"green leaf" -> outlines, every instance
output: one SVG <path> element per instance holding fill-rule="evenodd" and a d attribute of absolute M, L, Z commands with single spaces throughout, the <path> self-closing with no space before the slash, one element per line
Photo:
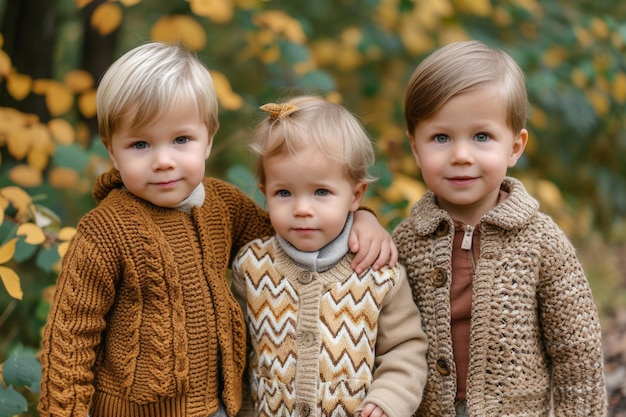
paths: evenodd
<path fill-rule="evenodd" d="M 265 205 L 265 197 L 260 191 L 257 185 L 258 181 L 254 173 L 247 168 L 241 165 L 234 165 L 226 171 L 226 180 L 240 189 L 262 207 Z"/>
<path fill-rule="evenodd" d="M 36 251 L 39 247 L 39 245 L 33 245 L 26 243 L 23 237 L 17 240 L 15 253 L 13 257 L 13 260 L 19 263 L 22 263 L 31 258 Z"/>
<path fill-rule="evenodd" d="M 11 417 L 26 412 L 28 405 L 26 399 L 12 388 L 13 387 L 3 388 L 0 384 L 0 417 Z"/>
<path fill-rule="evenodd" d="M 77 145 L 73 144 L 74 145 L 62 146 L 58 145 L 53 156 L 53 161 L 56 166 L 59 166 L 73 169 L 77 171 L 81 172 L 89 161 L 89 157 L 87 153 Z"/>
<path fill-rule="evenodd" d="M 38 267 L 45 271 L 50 271 L 55 263 L 59 261 L 60 257 L 58 253 L 58 248 L 56 244 L 53 247 L 47 248 L 42 247 L 38 253 L 36 263 Z"/>
<path fill-rule="evenodd" d="M 3 378 L 7 384 L 17 386 L 30 386 L 34 383 L 39 383 L 41 376 L 41 365 L 32 352 L 17 350 L 5 361 L 2 368 Z"/>
<path fill-rule="evenodd" d="M 333 77 L 329 73 L 325 71 L 312 71 L 305 74 L 300 78 L 300 84 L 306 89 L 326 91 L 326 92 L 335 90 L 336 86 Z"/>

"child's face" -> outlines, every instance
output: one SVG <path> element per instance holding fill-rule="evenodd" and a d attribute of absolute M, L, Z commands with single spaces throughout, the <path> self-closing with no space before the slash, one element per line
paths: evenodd
<path fill-rule="evenodd" d="M 488 211 L 496 205 L 500 186 L 508 167 L 514 166 L 521 155 L 527 142 L 528 134 L 525 128 L 518 132 L 512 132 L 507 124 L 506 111 L 506 101 L 501 94 L 495 94 L 488 89 L 466 93 L 452 98 L 432 117 L 418 122 L 414 132 L 408 132 L 412 150 L 417 164 L 420 168 L 426 185 L 437 195 L 439 206 L 449 212 L 454 219 L 474 224 Z"/>
<path fill-rule="evenodd" d="M 325 156 L 313 146 L 300 151 L 295 157 L 288 153 L 264 158 L 264 166 L 266 178 L 265 184 L 259 184 L 261 191 L 265 194 L 270 218 L 276 232 L 298 249 L 302 251 L 316 251 L 335 239 L 341 232 L 345 224 L 349 212 L 357 210 L 362 196 L 368 185 L 364 183 L 354 184 L 347 179 L 342 165 Z"/>
<path fill-rule="evenodd" d="M 133 133 L 131 124 L 133 113 L 122 118 L 119 128 L 113 135 L 108 151 L 115 167 L 119 170 L 125 187 L 133 194 L 155 205 L 163 207 L 174 207 L 187 197 L 201 182 L 205 172 L 205 162 L 210 153 L 212 142 L 205 125 L 198 115 L 196 107 L 191 103 L 172 106 L 172 109 L 151 125 Z"/>

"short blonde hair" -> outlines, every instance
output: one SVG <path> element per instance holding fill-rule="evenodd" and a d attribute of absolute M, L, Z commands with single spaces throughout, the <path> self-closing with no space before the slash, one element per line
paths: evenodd
<path fill-rule="evenodd" d="M 122 117 L 134 113 L 133 128 L 138 129 L 148 126 L 158 119 L 172 106 L 190 102 L 197 106 L 198 114 L 206 125 L 211 140 L 219 127 L 217 97 L 212 79 L 206 66 L 200 61 L 195 53 L 180 45 L 173 45 L 157 42 L 151 42 L 139 46 L 124 54 L 110 66 L 103 76 L 98 87 L 96 100 L 99 134 L 105 144 L 110 145 L 111 138 L 118 128 Z"/>
<path fill-rule="evenodd" d="M 507 102 L 507 123 L 512 132 L 518 132 L 525 127 L 528 109 L 528 101 L 524 73 L 518 64 L 504 51 L 474 40 L 475 41 L 456 42 L 440 48 L 431 54 L 418 65 L 411 77 L 405 93 L 404 112 L 405 121 L 408 132 L 412 134 L 418 122 L 432 116 L 450 99 L 462 93 L 484 89 L 491 89 L 505 98 Z"/>
<path fill-rule="evenodd" d="M 326 156 L 344 165 L 347 178 L 352 181 L 369 183 L 375 180 L 368 172 L 375 159 L 374 149 L 369 137 L 364 128 L 355 115 L 339 104 L 332 103 L 316 96 L 298 96 L 284 103 L 296 106 L 297 110 L 283 117 L 268 116 L 258 124 L 254 132 L 250 148 L 258 159 L 258 178 L 261 183 L 265 183 L 265 177 L 263 161 L 264 157 L 277 155 L 288 152 L 294 155 L 301 149 L 309 145 L 314 145 Z"/>

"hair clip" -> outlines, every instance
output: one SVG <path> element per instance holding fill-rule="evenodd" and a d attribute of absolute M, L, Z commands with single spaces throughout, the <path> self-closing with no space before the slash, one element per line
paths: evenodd
<path fill-rule="evenodd" d="M 278 104 L 276 103 L 267 103 L 267 104 L 260 106 L 260 110 L 269 113 L 270 118 L 274 121 L 282 119 L 290 114 L 299 110 L 299 107 L 289 103 Z"/>

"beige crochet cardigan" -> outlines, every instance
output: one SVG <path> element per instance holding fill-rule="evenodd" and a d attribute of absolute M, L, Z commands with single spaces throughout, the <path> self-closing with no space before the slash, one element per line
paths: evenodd
<path fill-rule="evenodd" d="M 553 221 L 538 210 L 538 203 L 527 192 L 520 181 L 507 177 L 501 187 L 510 194 L 506 200 L 483 216 L 480 223 L 481 249 L 474 277 L 470 345 L 470 361 L 467 387 L 468 402 L 471 415 L 479 417 L 531 417 L 548 416 L 552 407 L 557 417 L 600 417 L 607 414 L 600 327 L 597 312 L 587 280 L 571 243 Z M 454 231 L 453 220 L 437 206 L 435 195 L 429 191 L 412 208 L 411 215 L 392 232 L 401 260 L 405 266 L 415 301 L 420 309 L 429 344 L 428 358 L 429 369 L 427 385 L 417 416 L 455 417 L 456 378 L 450 330 L 450 298 L 451 256 Z"/>

